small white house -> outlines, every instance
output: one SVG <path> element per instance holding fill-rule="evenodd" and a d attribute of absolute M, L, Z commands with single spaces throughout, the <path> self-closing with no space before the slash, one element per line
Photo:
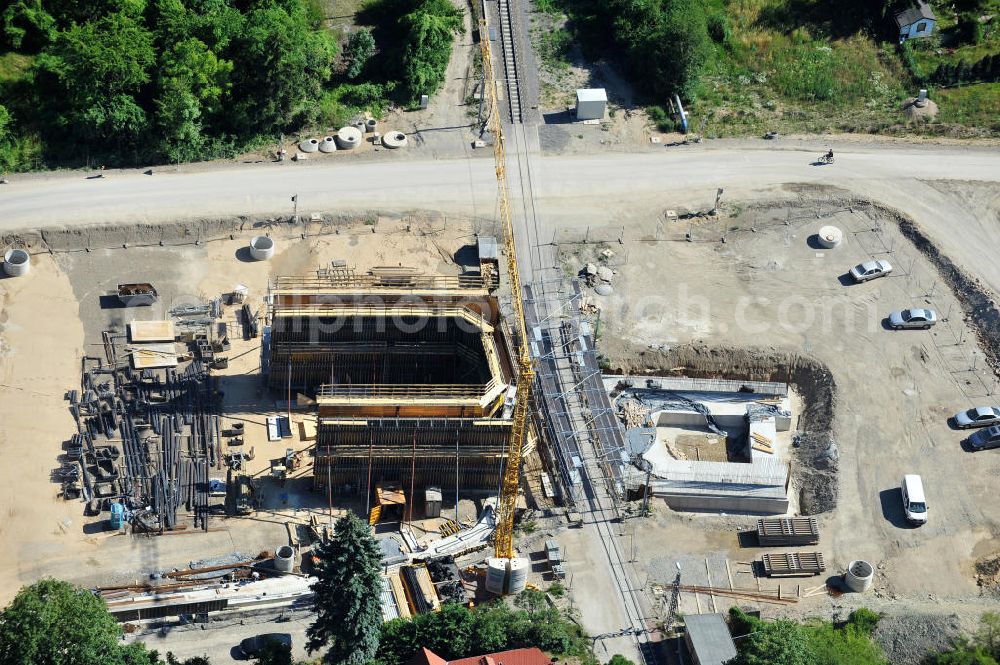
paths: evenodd
<path fill-rule="evenodd" d="M 577 120 L 603 120 L 606 111 L 607 101 L 607 95 L 605 89 L 577 89 L 576 94 L 576 114 Z"/>
<path fill-rule="evenodd" d="M 896 22 L 899 29 L 899 39 L 900 43 L 910 39 L 931 36 L 936 22 L 936 18 L 930 6 L 925 1 L 921 0 L 916 5 L 912 5 L 895 15 Z"/>

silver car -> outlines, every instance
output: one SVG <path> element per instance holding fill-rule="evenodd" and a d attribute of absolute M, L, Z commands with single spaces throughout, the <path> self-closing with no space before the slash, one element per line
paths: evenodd
<path fill-rule="evenodd" d="M 974 450 L 982 450 L 1000 447 L 1000 426 L 992 426 L 987 429 L 981 430 L 971 435 L 968 440 L 969 446 Z"/>
<path fill-rule="evenodd" d="M 872 260 L 860 264 L 851 269 L 850 273 L 853 279 L 857 282 L 865 282 L 889 274 L 893 269 L 890 263 L 884 260 Z"/>
<path fill-rule="evenodd" d="M 895 329 L 927 329 L 934 325 L 937 321 L 936 313 L 932 310 L 928 309 L 907 309 L 901 311 L 893 312 L 888 316 L 890 326 Z"/>
<path fill-rule="evenodd" d="M 977 407 L 955 414 L 954 419 L 955 426 L 963 429 L 990 426 L 1000 424 L 1000 408 L 996 407 Z"/>

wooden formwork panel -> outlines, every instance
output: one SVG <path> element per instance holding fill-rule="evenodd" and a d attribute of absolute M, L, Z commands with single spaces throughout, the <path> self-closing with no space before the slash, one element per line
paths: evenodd
<path fill-rule="evenodd" d="M 763 554 L 761 562 L 765 576 L 773 577 L 814 576 L 826 571 L 822 553 L 818 552 L 792 552 L 776 554 Z"/>

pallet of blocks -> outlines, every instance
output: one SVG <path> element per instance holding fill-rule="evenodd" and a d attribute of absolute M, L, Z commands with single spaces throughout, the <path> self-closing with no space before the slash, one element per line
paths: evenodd
<path fill-rule="evenodd" d="M 825 571 L 825 566 L 822 553 L 816 552 L 794 552 L 778 554 L 763 554 L 761 563 L 766 577 L 804 577 L 817 575 Z"/>
<path fill-rule="evenodd" d="M 757 527 L 758 544 L 762 547 L 816 545 L 819 541 L 818 521 L 812 517 L 800 517 L 796 518 L 758 518 Z"/>

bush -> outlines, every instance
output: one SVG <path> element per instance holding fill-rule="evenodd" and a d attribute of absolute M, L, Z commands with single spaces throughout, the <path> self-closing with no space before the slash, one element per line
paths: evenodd
<path fill-rule="evenodd" d="M 708 34 L 715 43 L 722 44 L 728 42 L 730 35 L 728 20 L 724 13 L 716 13 L 708 16 L 707 21 L 707 26 Z"/>
<path fill-rule="evenodd" d="M 917 62 L 913 53 L 911 44 L 907 41 L 900 45 L 900 57 L 905 67 L 916 83 L 923 85 L 926 81 L 926 77 L 922 69 Z"/>
<path fill-rule="evenodd" d="M 407 33 L 402 60 L 405 87 L 410 102 L 415 102 L 422 94 L 431 95 L 441 87 L 452 50 L 454 35 L 462 31 L 462 12 L 448 0 L 420 0 L 414 10 L 401 18 L 400 23 Z"/>
<path fill-rule="evenodd" d="M 978 14 L 975 12 L 964 12 L 959 15 L 956 30 L 957 36 L 960 43 L 976 45 L 982 43 L 984 37 L 982 24 L 978 20 Z"/>
<path fill-rule="evenodd" d="M 670 132 L 677 131 L 678 127 L 678 123 L 673 119 L 668 111 L 661 106 L 654 105 L 647 108 L 646 111 L 651 121 L 660 132 Z"/>
<path fill-rule="evenodd" d="M 848 625 L 853 627 L 861 633 L 868 636 L 872 635 L 881 617 L 877 612 L 862 607 L 852 612 L 849 619 Z"/>
<path fill-rule="evenodd" d="M 361 29 L 351 35 L 347 43 L 344 53 L 345 60 L 348 64 L 345 72 L 348 79 L 356 79 L 361 73 L 368 62 L 374 54 L 376 49 L 376 44 L 371 31 L 367 29 Z"/>

